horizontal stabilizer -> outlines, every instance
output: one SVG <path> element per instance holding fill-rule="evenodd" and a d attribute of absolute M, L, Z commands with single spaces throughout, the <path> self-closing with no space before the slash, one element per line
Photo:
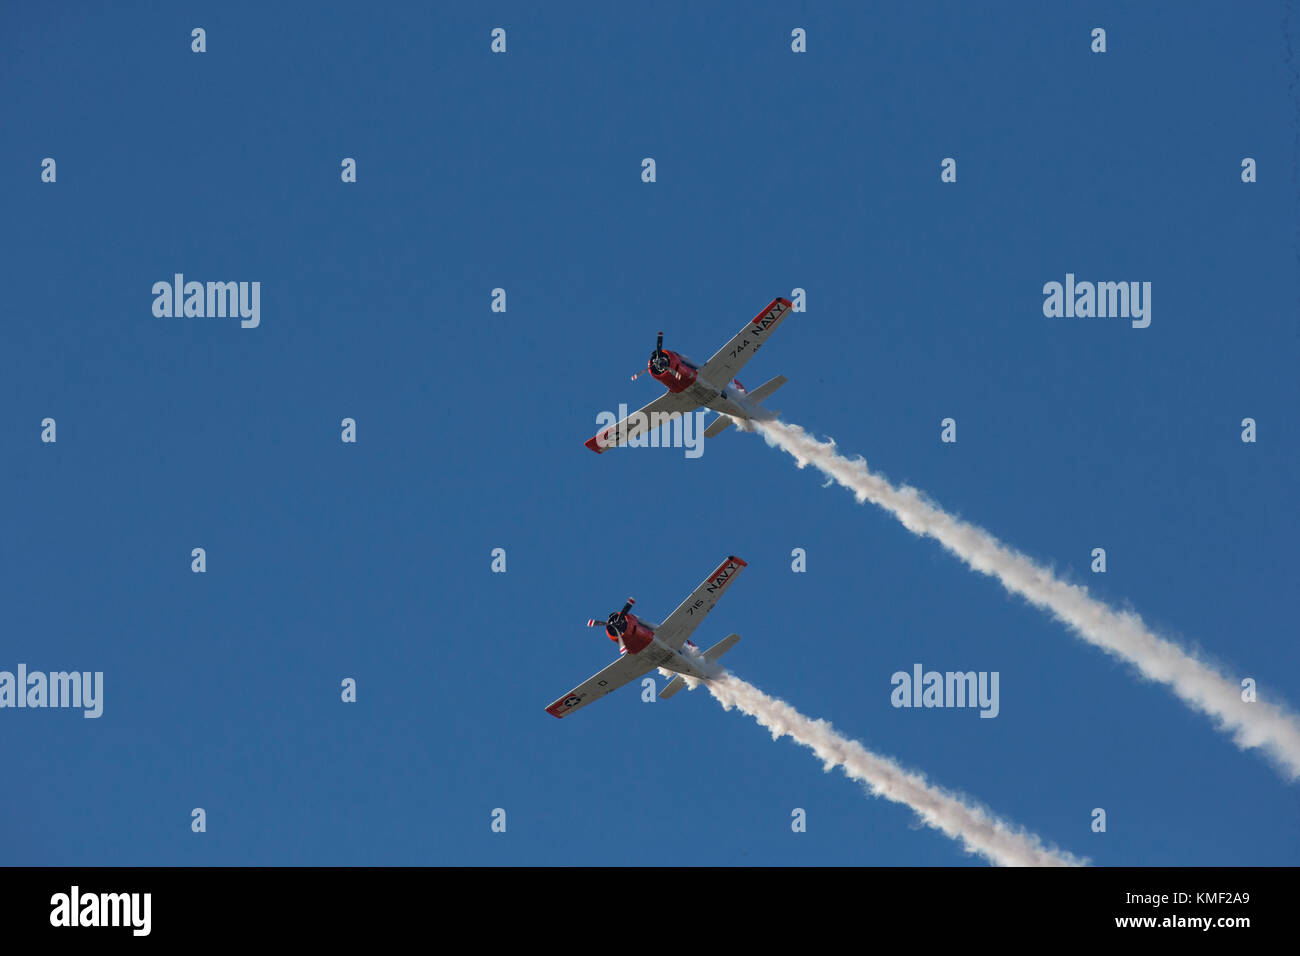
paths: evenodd
<path fill-rule="evenodd" d="M 759 415 L 757 407 L 788 381 L 785 376 L 779 375 L 744 395 L 756 417 L 764 420 L 777 417 L 780 412 L 764 410 Z M 734 418 L 721 412 L 703 433 L 705 438 L 715 437 L 737 422 Z M 747 419 L 740 422 L 740 428 L 745 431 L 753 431 L 753 425 Z"/>
<path fill-rule="evenodd" d="M 674 677 L 660 692 L 658 696 L 662 699 L 668 699 L 674 695 L 686 686 L 683 678 L 679 675 Z"/>
<path fill-rule="evenodd" d="M 779 375 L 756 388 L 753 392 L 748 393 L 748 397 L 753 401 L 759 403 L 763 402 L 788 381 L 784 375 Z"/>
<path fill-rule="evenodd" d="M 719 658 L 733 647 L 740 639 L 740 634 L 732 633 L 710 648 L 704 654 L 705 660 L 711 663 L 716 663 Z"/>
<path fill-rule="evenodd" d="M 730 416 L 720 413 L 717 418 L 708 427 L 704 433 L 704 438 L 710 438 L 715 437 L 727 428 L 733 424 L 733 420 Z"/>
<path fill-rule="evenodd" d="M 732 633 L 703 653 L 702 658 L 710 664 L 716 664 L 719 658 L 733 647 L 740 639 L 740 635 Z M 685 680 L 681 675 L 677 675 L 667 684 L 659 694 L 660 699 L 668 699 L 687 686 Z"/>

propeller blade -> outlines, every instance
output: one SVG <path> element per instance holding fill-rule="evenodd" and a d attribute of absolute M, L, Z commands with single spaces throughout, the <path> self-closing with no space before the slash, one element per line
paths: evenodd
<path fill-rule="evenodd" d="M 658 353 L 662 353 L 663 332 L 659 330 L 657 338 L 656 351 Z"/>

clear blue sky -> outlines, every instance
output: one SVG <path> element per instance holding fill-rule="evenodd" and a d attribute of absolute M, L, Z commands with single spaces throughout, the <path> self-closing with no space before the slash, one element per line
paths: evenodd
<path fill-rule="evenodd" d="M 1067 13 L 1035 4 L 862 4 L 440 5 L 87 4 L 10 8 L 0 27 L 0 203 L 5 219 L 3 625 L 0 669 L 104 671 L 104 713 L 0 710 L 2 862 L 22 864 L 979 864 L 947 840 L 699 691 L 649 705 L 630 687 L 561 722 L 542 708 L 613 658 L 612 644 L 582 624 L 635 595 L 648 617 L 662 618 L 729 552 L 750 565 L 695 638 L 745 637 L 727 661 L 743 678 L 1073 852 L 1112 864 L 1300 864 L 1300 792 L 1179 702 L 895 522 L 750 436 L 729 432 L 693 461 L 676 449 L 587 452 L 597 413 L 659 394 L 649 378 L 630 383 L 662 327 L 668 345 L 704 359 L 775 295 L 806 288 L 808 304 L 746 368 L 747 385 L 785 373 L 778 408 L 1102 596 L 1300 707 L 1295 585 L 1297 394 L 1296 106 L 1281 4 L 1101 3 Z M 891 708 L 890 674 L 914 665 L 1000 672 L 1001 714 Z M 1065 277 L 1153 282 L 1152 324 L 1043 317 L 1041 286 Z M 192 279 L 261 281 L 261 323 L 153 316 L 151 286 L 179 271 Z M 1089 573 L 1091 548 L 1107 548 L 1109 572 Z M 1108 29 L 1108 53 L 1088 51 L 1093 26 Z M 940 159 L 957 158 L 957 184 L 939 182 Z M 490 54 L 490 30 L 507 29 L 508 53 Z M 958 443 L 940 444 L 939 422 L 957 419 Z M 1108 833 L 1089 832 L 1092 808 L 1108 810 Z M 191 548 L 207 549 L 207 574 L 190 573 Z M 358 183 L 339 182 L 342 158 L 357 159 Z M 342 678 L 358 680 L 358 703 L 339 701 Z M 1258 183 L 1239 181 L 1244 156 L 1258 160 Z M 57 419 L 57 444 L 40 443 L 42 418 Z M 808 53 L 790 52 L 792 28 L 807 29 Z M 190 833 L 192 808 L 207 810 L 208 833 Z M 339 441 L 343 417 L 358 421 L 356 445 Z M 207 53 L 189 52 L 194 26 L 207 29 Z M 492 288 L 507 289 L 508 312 L 489 311 Z M 1239 441 L 1246 416 L 1258 420 L 1258 443 Z M 57 183 L 40 182 L 42 158 L 57 160 Z M 507 573 L 489 571 L 494 547 L 507 549 Z M 791 572 L 794 547 L 807 549 L 808 573 Z M 642 158 L 657 160 L 657 183 L 641 182 Z M 807 810 L 807 833 L 790 832 L 794 807 Z"/>

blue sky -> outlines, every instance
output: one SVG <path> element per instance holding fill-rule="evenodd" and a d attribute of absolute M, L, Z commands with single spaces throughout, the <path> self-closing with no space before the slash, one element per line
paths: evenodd
<path fill-rule="evenodd" d="M 560 723 L 542 708 L 613 658 L 611 643 L 582 624 L 634 595 L 647 616 L 661 619 L 730 552 L 750 565 L 695 637 L 701 645 L 741 632 L 727 664 L 765 690 L 1070 851 L 1110 865 L 1300 864 L 1300 791 L 1173 698 L 879 512 L 750 436 L 728 432 L 692 461 L 678 449 L 584 450 L 599 412 L 650 401 L 661 386 L 630 381 L 663 328 L 668 346 L 705 359 L 775 295 L 807 290 L 807 312 L 791 316 L 741 379 L 790 378 L 776 405 L 799 422 L 1191 647 L 1300 706 L 1300 653 L 1294 639 L 1297 362 L 1296 115 L 1281 4 L 1094 4 L 1074 12 L 1019 5 L 663 4 L 650 8 L 523 4 L 338 7 L 133 4 L 11 9 L 0 32 L 0 196 L 6 222 L 4 556 L 6 609 L 0 669 L 104 671 L 104 713 L 0 710 L 6 864 L 763 864 L 980 865 L 950 841 L 699 691 L 649 705 L 630 687 Z M 891 708 L 890 675 L 914 665 L 1000 672 L 1001 714 Z M 1065 277 L 1152 282 L 1152 323 L 1043 317 L 1041 287 Z M 186 278 L 261 282 L 261 324 L 152 315 L 152 283 Z M 1089 52 L 1092 27 L 1107 28 L 1108 53 Z M 1108 573 L 1089 573 L 1092 548 L 1107 548 Z M 507 30 L 507 54 L 489 52 L 491 28 Z M 1257 419 L 1259 441 L 1241 443 L 1241 418 Z M 939 442 L 942 418 L 957 419 L 957 443 Z M 959 181 L 940 183 L 939 160 L 952 156 Z M 792 28 L 807 29 L 807 54 L 790 52 Z M 189 51 L 193 27 L 207 29 L 207 53 Z M 340 182 L 342 158 L 357 159 L 358 182 Z M 1090 832 L 1092 808 L 1107 809 L 1108 832 Z M 57 444 L 39 441 L 44 417 L 57 419 Z M 357 703 L 340 702 L 342 678 L 357 679 Z M 190 573 L 193 547 L 206 548 L 207 573 Z M 1245 156 L 1257 159 L 1259 182 L 1240 182 Z M 57 183 L 40 182 L 42 158 L 57 160 Z M 340 442 L 342 418 L 357 420 L 357 443 Z M 207 810 L 207 833 L 190 832 L 192 808 Z M 507 289 L 507 313 L 489 310 L 494 287 Z M 791 833 L 791 809 L 807 811 L 807 833 Z M 642 158 L 657 160 L 657 183 L 641 182 Z M 507 549 L 507 573 L 490 573 L 495 547 Z M 807 550 L 808 573 L 791 572 L 794 547 Z"/>

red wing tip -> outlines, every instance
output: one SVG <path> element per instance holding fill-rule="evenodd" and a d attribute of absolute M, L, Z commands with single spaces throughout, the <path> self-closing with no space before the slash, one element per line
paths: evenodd
<path fill-rule="evenodd" d="M 793 305 L 791 300 L 778 296 L 752 320 L 752 324 L 756 324 L 771 312 L 778 303 L 782 304 L 786 309 L 792 309 Z"/>
<path fill-rule="evenodd" d="M 557 713 L 554 708 L 560 706 L 559 702 L 551 705 L 546 708 L 546 712 L 550 714 L 558 719 L 562 719 L 564 715 L 561 713 Z"/>
<path fill-rule="evenodd" d="M 600 445 L 598 439 L 602 436 L 596 435 L 589 439 L 584 443 L 587 448 L 598 454 L 603 453 L 606 449 Z"/>
<path fill-rule="evenodd" d="M 731 565 L 736 565 L 737 569 L 742 568 L 747 566 L 747 562 L 737 556 L 731 555 L 718 566 L 708 579 L 710 581 L 716 580 L 720 574 Z"/>

